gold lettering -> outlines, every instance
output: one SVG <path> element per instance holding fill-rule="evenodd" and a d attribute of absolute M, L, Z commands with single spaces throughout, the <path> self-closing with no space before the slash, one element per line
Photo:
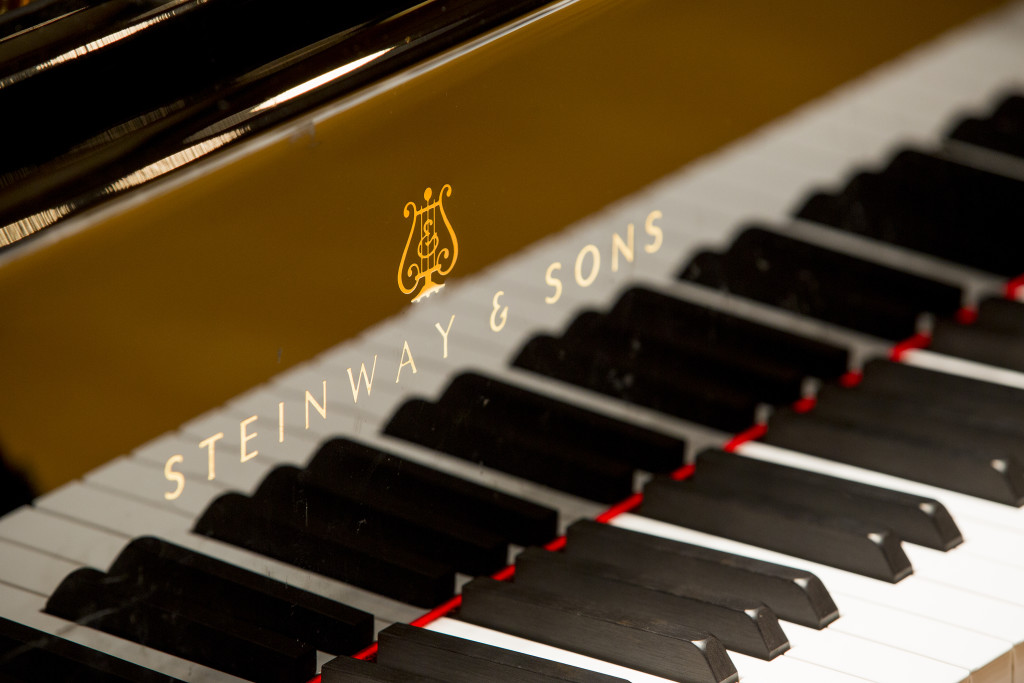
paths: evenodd
<path fill-rule="evenodd" d="M 583 288 L 590 286 L 598 275 L 600 268 L 600 254 L 598 248 L 592 244 L 588 244 L 581 249 L 577 257 L 575 264 L 575 279 L 578 285 Z M 582 273 L 584 257 L 588 254 L 592 254 L 593 265 L 588 276 L 584 277 Z"/>
<path fill-rule="evenodd" d="M 495 332 L 500 332 L 504 327 L 507 321 L 508 310 L 507 306 L 502 307 L 499 301 L 500 297 L 504 295 L 504 291 L 497 291 L 492 299 L 492 310 L 489 321 L 490 328 Z M 498 320 L 500 314 L 500 324 Z"/>
<path fill-rule="evenodd" d="M 414 362 L 409 345 L 407 341 L 403 341 L 403 349 L 396 379 L 396 384 L 399 382 L 402 368 L 407 365 L 411 366 L 413 374 L 417 374 L 417 369 Z"/>
<path fill-rule="evenodd" d="M 245 419 L 240 422 L 240 437 L 241 443 L 240 448 L 241 462 L 245 462 L 258 455 L 259 451 L 255 450 L 250 453 L 247 452 L 247 442 L 255 437 L 259 434 L 255 432 L 247 434 L 247 426 L 257 420 L 257 414 Z"/>
<path fill-rule="evenodd" d="M 177 499 L 182 494 L 185 484 L 185 477 L 182 473 L 173 470 L 174 465 L 182 463 L 184 460 L 183 456 L 179 454 L 175 454 L 169 458 L 165 464 L 164 471 L 165 477 L 170 481 L 175 483 L 176 487 L 174 491 L 164 493 L 164 498 L 169 501 Z"/>
<path fill-rule="evenodd" d="M 435 323 L 435 327 L 441 335 L 443 339 L 443 351 L 442 358 L 448 358 L 448 335 L 454 321 L 455 315 L 453 314 L 450 319 L 447 329 L 442 329 L 440 323 Z"/>
<path fill-rule="evenodd" d="M 545 275 L 545 283 L 556 290 L 552 295 L 545 297 L 545 302 L 549 304 L 554 304 L 559 300 L 562 293 L 562 284 L 560 280 L 553 275 L 554 272 L 561 269 L 562 265 L 560 262 L 554 262 L 549 265 Z"/>
<path fill-rule="evenodd" d="M 327 391 L 326 380 L 323 380 L 322 384 L 323 388 L 323 403 L 322 405 L 316 401 L 308 390 L 305 393 L 305 428 L 309 430 L 309 409 L 311 403 L 315 410 L 319 413 L 322 418 L 326 419 L 327 397 Z"/>
<path fill-rule="evenodd" d="M 654 221 L 662 218 L 662 212 L 655 210 L 648 214 L 644 225 L 645 232 L 653 238 L 652 242 L 644 246 L 645 252 L 651 254 L 656 253 L 661 247 L 663 240 L 663 232 L 659 226 L 654 225 Z"/>
<path fill-rule="evenodd" d="M 283 443 L 284 439 L 284 402 L 279 402 L 278 410 L 279 422 L 279 443 Z"/>
<path fill-rule="evenodd" d="M 618 258 L 620 251 L 627 261 L 631 263 L 634 261 L 635 245 L 635 227 L 633 223 L 629 223 L 627 229 L 627 242 L 624 242 L 618 233 L 613 233 L 612 240 L 612 271 L 617 272 L 619 268 L 619 263 Z"/>
<path fill-rule="evenodd" d="M 212 480 L 215 479 L 215 442 L 224 437 L 224 432 L 220 432 L 204 440 L 199 443 L 199 448 L 208 448 L 208 480 Z"/>
<path fill-rule="evenodd" d="M 364 363 L 360 363 L 359 380 L 355 381 L 351 368 L 347 369 L 353 395 L 354 403 L 358 403 L 359 391 L 360 387 L 365 380 L 366 386 L 366 392 L 368 397 L 371 395 L 372 383 L 374 376 L 377 356 L 375 353 L 371 373 L 367 376 Z"/>

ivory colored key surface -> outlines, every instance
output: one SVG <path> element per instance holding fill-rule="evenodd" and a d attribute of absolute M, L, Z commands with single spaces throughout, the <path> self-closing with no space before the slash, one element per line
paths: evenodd
<path fill-rule="evenodd" d="M 964 543 L 955 550 L 959 553 L 988 558 L 995 561 L 1020 567 L 1024 565 L 1024 553 L 1015 552 L 1020 535 L 1024 533 L 1024 509 L 985 500 L 818 457 L 757 442 L 747 442 L 736 450 L 743 455 L 802 469 L 934 498 L 946 507 L 963 533 Z"/>
<path fill-rule="evenodd" d="M 911 650 L 915 637 L 907 638 L 891 631 L 885 623 L 885 613 L 877 614 L 867 606 L 879 605 L 918 616 L 938 623 L 932 627 L 934 633 L 943 634 L 945 624 L 957 627 L 944 635 L 953 645 L 946 660 L 953 659 L 953 653 L 963 654 L 957 642 L 960 628 L 975 631 L 1012 645 L 1015 657 L 1024 651 L 1024 608 L 927 580 L 912 575 L 897 584 L 890 584 L 766 550 L 628 513 L 615 518 L 611 523 L 621 527 L 804 569 L 818 575 L 828 588 L 840 610 L 840 618 L 833 625 L 841 623 L 845 610 L 843 597 L 849 595 L 857 600 L 858 610 L 850 602 L 850 611 L 857 615 L 858 634 L 878 633 L 877 639 L 890 647 Z M 803 641 L 798 633 L 785 625 L 794 649 L 787 656 L 816 658 L 818 653 L 812 648 L 806 656 L 800 650 L 801 645 L 814 646 L 814 635 Z M 972 661 L 958 660 L 966 671 L 982 671 L 993 660 L 983 651 Z M 863 620 L 879 621 L 878 629 L 864 629 Z M 834 636 L 830 635 L 821 641 L 831 650 Z M 842 670 L 856 673 L 857 668 Z M 850 666 L 862 666 L 856 660 Z M 899 635 L 899 640 L 887 639 Z"/>
<path fill-rule="evenodd" d="M 444 617 L 427 625 L 428 629 L 501 647 L 625 678 L 633 683 L 667 683 L 667 679 L 637 671 L 601 660 L 450 618 Z M 781 657 L 769 662 L 730 652 L 730 657 L 735 662 L 742 683 L 864 683 L 862 679 L 811 664 Z"/>

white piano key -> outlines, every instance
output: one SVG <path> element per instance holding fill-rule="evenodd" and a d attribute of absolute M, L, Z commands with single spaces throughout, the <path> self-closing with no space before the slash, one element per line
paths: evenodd
<path fill-rule="evenodd" d="M 74 563 L 23 545 L 0 539 L 0 555 L 5 559 L 0 568 L 0 581 L 43 596 L 48 596 L 53 592 L 67 574 L 80 568 L 80 564 Z"/>
<path fill-rule="evenodd" d="M 865 679 L 857 676 L 812 664 L 783 655 L 770 661 L 766 661 L 738 653 L 729 652 L 740 676 L 741 683 L 864 683 Z"/>
<path fill-rule="evenodd" d="M 165 477 L 162 470 L 173 455 L 182 454 L 183 460 L 173 466 L 173 470 L 186 474 L 186 488 L 192 483 L 204 481 L 242 492 L 252 492 L 276 463 L 264 459 L 260 459 L 258 455 L 243 462 L 241 458 L 241 448 L 238 441 L 231 441 L 225 433 L 225 437 L 214 441 L 213 479 L 209 479 L 210 467 L 209 449 L 206 445 L 200 450 L 198 445 L 201 440 L 177 435 L 160 439 L 132 452 L 131 457 L 136 460 L 145 461 L 158 465 L 161 469 L 156 480 L 165 487 L 155 500 L 160 502 L 165 492 L 174 492 L 176 484 Z M 256 448 L 253 444 L 247 443 L 249 454 Z"/>
<path fill-rule="evenodd" d="M 45 599 L 39 595 L 0 583 L 0 616 L 36 629 L 111 655 L 170 676 L 196 683 L 243 683 L 241 679 L 133 642 L 43 613 Z"/>
<path fill-rule="evenodd" d="M 175 484 L 166 480 L 161 465 L 145 460 L 135 460 L 124 456 L 114 459 L 87 474 L 84 480 L 95 487 L 110 489 L 151 504 L 161 505 L 190 519 L 200 515 L 212 500 L 227 490 L 219 480 L 208 481 L 183 467 L 176 469 L 190 474 L 180 496 L 172 501 L 165 499 L 164 494 L 175 490 Z"/>
<path fill-rule="evenodd" d="M 425 627 L 430 630 L 546 659 L 622 678 L 633 683 L 673 683 L 668 679 L 649 674 L 591 657 L 490 629 L 445 617 L 441 617 Z"/>
<path fill-rule="evenodd" d="M 0 538 L 15 542 L 27 547 L 51 553 L 77 564 L 106 570 L 128 542 L 128 537 L 103 530 L 62 517 L 55 516 L 25 505 L 0 519 Z"/>
<path fill-rule="evenodd" d="M 1013 565 L 974 556 L 966 552 L 970 545 L 969 539 L 964 547 L 945 552 L 905 543 L 904 549 L 914 568 L 916 574 L 928 579 L 963 588 L 976 593 L 1024 606 L 1024 569 Z M 1019 553 L 1013 547 L 1007 553 Z M 1018 540 L 1024 545 L 1024 536 Z"/>
<path fill-rule="evenodd" d="M 737 450 L 738 454 L 779 464 L 931 498 L 943 504 L 957 523 L 969 544 L 972 534 L 977 533 L 983 540 L 987 537 L 995 540 L 1012 538 L 998 533 L 998 528 L 1002 526 L 1008 534 L 1024 530 L 1024 509 L 974 497 L 964 494 L 831 460 L 754 441 L 742 444 Z"/>
<path fill-rule="evenodd" d="M 1006 641 L 953 625 L 942 623 L 885 606 L 867 602 L 850 595 L 844 595 L 841 600 L 843 606 L 841 618 L 829 625 L 829 629 L 871 640 L 875 640 L 971 671 L 973 680 L 1011 681 L 1013 672 L 1013 645 Z M 789 632 L 789 625 L 784 625 L 785 631 Z"/>
<path fill-rule="evenodd" d="M 179 432 L 183 437 L 195 439 L 197 443 L 213 434 L 224 432 L 223 444 L 227 455 L 234 451 L 240 461 L 241 422 L 255 414 L 259 419 L 246 425 L 247 452 L 258 451 L 257 459 L 304 467 L 316 452 L 320 440 L 313 436 L 293 431 L 285 438 L 281 438 L 278 406 L 275 402 L 273 409 L 264 414 L 253 412 L 246 414 L 242 411 L 229 412 L 223 405 L 181 425 Z M 285 412 L 287 418 L 296 419 L 304 412 L 304 393 L 297 396 L 281 396 L 279 400 L 286 401 Z"/>
<path fill-rule="evenodd" d="M 335 375 L 318 379 L 319 395 L 313 398 L 319 402 L 323 401 L 322 380 L 328 379 L 328 404 L 326 408 L 327 418 L 322 418 L 314 406 L 310 406 L 310 429 L 305 428 L 305 394 L 298 394 L 297 399 L 287 388 L 277 384 L 263 385 L 247 392 L 223 406 L 225 413 L 239 419 L 258 414 L 261 421 L 277 426 L 279 417 L 279 403 L 285 402 L 284 420 L 285 442 L 290 434 L 304 436 L 307 441 L 319 441 L 327 435 L 342 434 L 355 435 L 378 432 L 380 419 L 368 416 L 360 406 L 381 401 L 373 395 L 381 395 L 375 379 L 373 391 L 367 396 L 364 384 L 361 388 L 359 403 L 353 405 L 347 377 L 341 380 Z"/>
<path fill-rule="evenodd" d="M 623 678 L 634 683 L 659 683 L 668 679 L 640 672 L 602 660 L 454 619 L 443 617 L 426 626 L 427 629 L 583 668 Z M 853 683 L 866 680 L 837 670 L 832 667 L 824 667 L 784 655 L 768 662 L 729 651 L 742 683 Z"/>
<path fill-rule="evenodd" d="M 190 529 L 192 525 L 191 519 L 164 507 L 130 499 L 109 491 L 105 491 L 82 483 L 72 482 L 40 497 L 34 503 L 36 507 L 116 533 L 121 533 L 127 536 L 157 535 Z"/>
<path fill-rule="evenodd" d="M 850 674 L 878 683 L 902 683 L 909 680 L 924 680 L 936 683 L 970 683 L 971 671 L 897 647 L 827 628 L 819 631 L 794 624 L 786 624 L 785 631 L 789 637 L 792 648 L 785 656 Z"/>
<path fill-rule="evenodd" d="M 889 607 L 944 623 L 976 631 L 1013 644 L 1016 656 L 1024 652 L 1024 608 L 1002 601 L 911 575 L 897 584 L 890 584 L 754 546 L 717 537 L 626 512 L 612 520 L 612 524 L 625 528 L 811 571 L 821 579 L 835 599 L 842 614 L 843 608 L 841 596 L 851 595 L 864 601 Z"/>
<path fill-rule="evenodd" d="M 962 527 L 967 524 L 969 530 L 965 544 L 955 549 L 975 558 L 982 558 L 1024 570 L 1024 529 L 1010 529 L 993 525 L 984 519 L 978 519 L 957 516 L 957 523 Z"/>
<path fill-rule="evenodd" d="M 912 349 L 907 351 L 901 356 L 901 360 L 909 365 L 975 379 L 1020 389 L 1024 389 L 1024 373 L 965 359 L 937 353 L 923 349 Z"/>

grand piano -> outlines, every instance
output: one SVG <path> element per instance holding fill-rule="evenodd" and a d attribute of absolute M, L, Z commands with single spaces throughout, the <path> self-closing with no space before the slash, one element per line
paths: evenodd
<path fill-rule="evenodd" d="M 6 459 L 30 478 L 39 496 L 0 518 L 0 680 L 377 681 L 1024 681 L 1024 475 L 1018 449 L 1024 434 L 1024 315 L 1020 227 L 1024 214 L 1024 11 L 1018 3 L 978 16 L 986 3 L 929 6 L 908 17 L 881 7 L 817 16 L 805 6 L 709 8 L 656 1 L 579 0 L 550 3 L 390 3 L 375 10 L 322 9 L 282 19 L 270 3 L 45 2 L 0 16 L 0 98 L 11 141 L 0 179 L 3 386 L 0 431 Z M 188 46 L 185 29 L 215 36 Z"/>

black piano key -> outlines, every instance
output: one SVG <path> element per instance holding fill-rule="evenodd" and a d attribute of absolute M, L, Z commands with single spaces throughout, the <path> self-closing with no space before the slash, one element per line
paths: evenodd
<path fill-rule="evenodd" d="M 977 325 L 962 325 L 952 321 L 945 320 L 936 322 L 928 350 L 1024 373 L 1024 340 L 1019 336 L 983 328 Z"/>
<path fill-rule="evenodd" d="M 941 550 L 947 550 L 962 543 L 962 536 L 954 521 L 942 504 L 932 499 L 765 462 L 710 448 L 698 455 L 695 474 L 691 479 L 694 484 L 706 491 L 722 490 L 740 493 L 746 492 L 828 514 L 875 522 L 894 530 L 903 540 Z"/>
<path fill-rule="evenodd" d="M 109 576 L 130 578 L 149 587 L 179 595 L 184 599 L 199 600 L 208 605 L 230 611 L 235 617 L 296 638 L 324 652 L 335 654 L 351 654 L 368 646 L 373 640 L 373 615 L 320 596 L 156 538 L 144 537 L 132 541 L 119 555 L 108 571 Z"/>
<path fill-rule="evenodd" d="M 918 444 L 932 444 L 941 448 L 975 454 L 981 458 L 1001 457 L 1015 460 L 1024 467 L 1024 455 L 1020 451 L 1021 440 L 1024 436 L 1024 424 L 994 423 L 990 420 L 977 420 L 969 416 L 961 417 L 959 411 L 953 410 L 937 401 L 909 401 L 905 398 L 883 395 L 857 387 L 849 388 L 829 386 L 819 392 L 815 410 L 816 416 L 878 435 L 891 435 L 896 441 L 912 441 Z"/>
<path fill-rule="evenodd" d="M 862 381 L 856 386 L 859 390 L 885 395 L 920 406 L 922 410 L 934 410 L 938 412 L 954 412 L 958 415 L 957 422 L 985 426 L 995 431 L 1015 431 L 1024 407 L 1024 390 L 1016 388 L 885 360 L 876 359 L 864 364 Z"/>
<path fill-rule="evenodd" d="M 310 646 L 236 618 L 228 611 L 203 606 L 166 592 L 86 568 L 78 570 L 67 576 L 47 601 L 46 612 L 250 680 L 271 683 L 306 683 L 316 672 L 316 650 Z"/>
<path fill-rule="evenodd" d="M 445 406 L 414 399 L 404 403 L 392 417 L 385 428 L 385 433 L 433 448 L 440 451 L 595 501 L 613 503 L 632 494 L 632 468 L 623 462 L 571 450 L 561 450 L 530 432 L 511 433 L 499 418 L 468 420 L 456 411 L 447 410 Z"/>
<path fill-rule="evenodd" d="M 989 297 L 982 300 L 978 306 L 977 317 L 973 324 L 978 327 L 995 332 L 1024 337 L 1024 302 L 1001 298 Z"/>
<path fill-rule="evenodd" d="M 688 482 L 656 477 L 647 484 L 638 514 L 697 530 L 788 554 L 892 583 L 896 583 L 913 572 L 896 533 L 881 525 L 848 518 L 815 513 L 803 508 L 746 493 L 708 492 L 697 489 Z"/>
<path fill-rule="evenodd" d="M 797 369 L 801 375 L 809 375 L 825 379 L 839 376 L 848 369 L 848 353 L 845 349 L 765 326 L 660 293 L 640 288 L 632 288 L 621 296 L 610 314 L 619 324 L 631 329 L 639 329 L 652 338 L 679 344 L 688 341 L 710 350 L 726 348 L 731 350 L 731 362 L 743 363 L 748 358 Z"/>
<path fill-rule="evenodd" d="M 462 479 L 343 438 L 335 438 L 324 443 L 306 468 L 306 472 L 332 491 L 344 492 L 355 486 L 367 486 L 378 496 L 389 500 L 399 498 L 415 502 L 428 515 L 446 519 L 455 518 L 470 520 L 520 545 L 543 543 L 554 537 L 557 531 L 557 512 L 550 508 Z"/>
<path fill-rule="evenodd" d="M 1019 412 L 1012 402 L 1004 402 L 992 397 L 970 395 L 970 385 L 967 391 L 952 393 L 939 387 L 933 393 L 874 376 L 873 370 L 866 376 L 866 380 L 852 387 L 823 386 L 818 395 L 818 407 L 825 407 L 820 414 L 836 414 L 845 405 L 852 405 L 859 409 L 864 403 L 882 406 L 895 415 L 907 416 L 923 434 L 927 425 L 939 422 L 949 423 L 950 429 L 973 429 L 993 436 L 1000 435 L 1019 439 L 1024 438 L 1024 424 L 1019 424 L 1015 417 Z M 922 373 L 933 373 L 924 369 Z"/>
<path fill-rule="evenodd" d="M 322 668 L 321 677 L 321 683 L 444 683 L 448 679 L 429 677 L 421 674 L 349 657 L 338 657 L 325 663 Z"/>
<path fill-rule="evenodd" d="M 714 595 L 734 596 L 764 602 L 782 619 L 820 630 L 839 617 L 838 609 L 822 582 L 810 572 L 615 527 L 588 520 L 573 523 L 567 530 L 567 542 L 563 551 L 568 557 L 579 557 L 606 564 L 622 567 L 644 582 L 668 592 L 687 594 L 699 590 Z"/>
<path fill-rule="evenodd" d="M 1024 223 L 1023 181 L 958 164 L 952 161 L 914 151 L 904 151 L 897 155 L 883 172 L 858 174 L 839 195 L 818 194 L 811 198 L 798 213 L 800 217 L 1007 277 L 1020 275 L 1021 265 L 1019 255 L 1024 249 L 1024 234 L 1016 228 Z"/>
<path fill-rule="evenodd" d="M 914 334 L 918 314 L 925 311 L 941 315 L 952 315 L 960 306 L 962 293 L 959 288 L 923 278 L 755 227 L 744 230 L 724 254 L 702 253 L 692 260 L 682 272 L 680 277 L 799 313 L 888 339 L 901 340 Z"/>
<path fill-rule="evenodd" d="M 670 472 L 683 465 L 684 441 L 523 389 L 478 374 L 468 373 L 455 377 L 439 402 L 459 407 L 471 420 L 486 415 L 495 416 L 508 423 L 509 427 L 521 431 L 528 431 L 558 444 L 559 448 L 579 450 L 628 463 L 631 467 L 652 472 Z"/>
<path fill-rule="evenodd" d="M 672 623 L 651 623 L 627 612 L 611 609 L 599 603 L 583 604 L 554 595 L 483 577 L 475 579 L 464 587 L 459 617 L 469 622 L 583 654 L 684 683 L 731 683 L 738 680 L 736 670 L 720 641 L 713 636 Z"/>
<path fill-rule="evenodd" d="M 407 500 L 386 498 L 364 481 L 345 488 L 343 496 L 318 484 L 331 484 L 291 466 L 278 466 L 266 477 L 253 497 L 267 515 L 296 523 L 309 517 L 316 519 L 309 527 L 333 538 L 338 536 L 335 530 L 358 530 L 359 534 L 388 540 L 421 556 L 452 564 L 456 569 L 468 574 L 492 573 L 508 564 L 508 541 L 461 518 L 439 518 Z"/>
<path fill-rule="evenodd" d="M 524 550 L 516 559 L 515 583 L 538 591 L 555 593 L 566 598 L 583 602 L 600 602 L 611 608 L 626 611 L 652 622 L 669 621 L 715 635 L 728 649 L 769 661 L 789 649 L 789 643 L 774 613 L 760 601 L 713 595 L 697 591 L 687 594 L 665 591 L 617 565 L 610 565 L 548 551 L 535 547 Z"/>
<path fill-rule="evenodd" d="M 253 551 L 405 602 L 424 607 L 433 607 L 451 597 L 454 592 L 454 568 L 410 552 L 394 543 L 350 530 L 338 530 L 334 537 L 316 533 L 289 521 L 268 516 L 257 502 L 234 492 L 220 496 L 210 505 L 195 525 L 194 531 Z M 320 526 L 314 517 L 310 517 L 310 527 Z"/>
<path fill-rule="evenodd" d="M 682 316 L 690 310 L 684 308 L 663 313 L 679 316 L 674 322 L 685 327 L 685 332 L 678 329 L 667 330 L 662 324 L 649 331 L 651 318 L 663 312 L 655 309 L 648 310 L 643 298 L 626 293 L 607 316 L 591 312 L 582 314 L 575 319 L 561 339 L 563 343 L 581 350 L 599 350 L 633 371 L 646 370 L 674 384 L 701 381 L 717 384 L 748 387 L 766 400 L 785 401 L 799 395 L 801 382 L 806 373 L 800 367 L 775 358 L 762 350 L 746 349 L 750 353 L 740 353 L 741 345 L 730 343 L 730 338 L 719 329 L 722 325 L 708 315 L 696 315 L 690 320 Z M 756 338 L 757 330 L 751 329 L 747 332 Z"/>
<path fill-rule="evenodd" d="M 784 408 L 775 412 L 770 419 L 767 432 L 762 439 L 765 443 L 822 457 L 1006 504 L 1017 506 L 1024 504 L 1024 473 L 1016 460 L 996 457 L 987 458 L 975 452 L 955 451 L 928 443 L 919 443 L 907 440 L 897 441 L 890 435 L 881 435 L 821 417 L 814 411 L 804 414 L 796 414 Z"/>
<path fill-rule="evenodd" d="M 670 380 L 656 370 L 643 365 L 624 363 L 622 358 L 596 350 L 584 354 L 577 344 L 546 336 L 538 336 L 528 341 L 515 360 L 517 366 L 646 407 L 730 432 L 741 431 L 751 424 L 761 399 L 750 390 L 734 385 L 715 384 L 705 376 L 691 376 L 681 380 L 678 373 Z"/>
<path fill-rule="evenodd" d="M 982 119 L 969 118 L 959 123 L 950 135 L 951 138 L 1018 157 L 1024 157 L 1024 96 L 1012 95 L 1004 100 L 990 117 Z"/>
<path fill-rule="evenodd" d="M 115 683 L 180 683 L 179 679 L 166 675 L 85 646 L 37 630 L 22 624 L 0 617 L 0 680 L 28 683 Z"/>
<path fill-rule="evenodd" d="M 577 683 L 627 683 L 620 678 L 489 645 L 402 624 L 394 624 L 381 631 L 379 637 L 378 662 L 394 669 L 415 673 L 423 673 L 449 683 L 476 683 L 480 681 L 499 683 L 554 683 L 558 681 Z"/>

